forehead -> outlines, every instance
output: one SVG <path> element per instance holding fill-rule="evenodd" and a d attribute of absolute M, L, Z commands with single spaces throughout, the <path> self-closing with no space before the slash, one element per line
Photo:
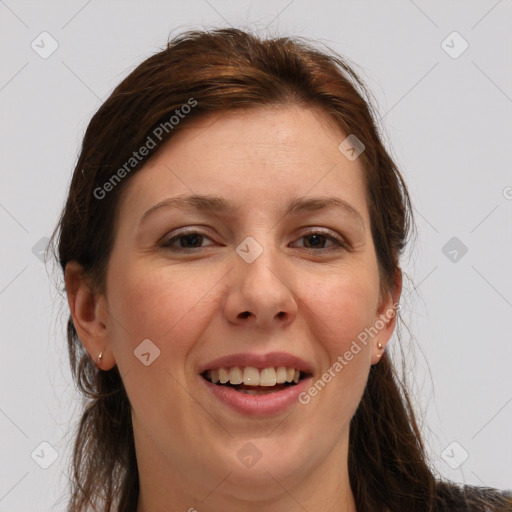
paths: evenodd
<path fill-rule="evenodd" d="M 313 195 L 335 195 L 354 205 L 367 220 L 363 167 L 359 160 L 350 161 L 337 149 L 346 136 L 322 110 L 293 106 L 283 106 L 211 114 L 190 122 L 161 148 L 155 156 L 131 178 L 124 194 L 123 203 L 129 203 L 131 212 L 147 208 L 166 198 L 184 194 L 211 195 L 226 197 L 241 207 L 260 208 L 278 207 L 291 198 Z"/>

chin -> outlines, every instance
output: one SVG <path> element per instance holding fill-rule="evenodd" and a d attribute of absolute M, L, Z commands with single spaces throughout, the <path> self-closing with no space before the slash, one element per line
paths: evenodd
<path fill-rule="evenodd" d="M 271 460 L 264 464 L 261 459 L 256 465 L 251 468 L 244 468 L 239 465 L 235 468 L 232 468 L 231 473 L 222 484 L 223 489 L 232 494 L 240 499 L 256 502 L 263 502 L 274 499 L 283 493 L 283 487 L 287 489 L 293 487 L 300 479 L 296 466 L 283 461 L 278 466 Z"/>
<path fill-rule="evenodd" d="M 297 446 L 304 446 L 304 443 L 294 443 L 289 449 L 279 440 L 261 438 L 243 443 L 238 442 L 234 457 L 230 456 L 222 472 L 224 476 L 230 473 L 224 484 L 233 486 L 249 500 L 263 500 L 272 498 L 274 494 L 282 493 L 282 486 L 287 488 L 291 486 L 309 471 L 308 458 L 304 450 L 297 450 Z"/>

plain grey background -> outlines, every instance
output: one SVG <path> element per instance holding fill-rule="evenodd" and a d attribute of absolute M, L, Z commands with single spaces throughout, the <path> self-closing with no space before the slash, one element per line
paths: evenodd
<path fill-rule="evenodd" d="M 403 329 L 403 342 L 417 410 L 432 462 L 441 475 L 462 483 L 512 489 L 512 347 L 510 329 L 512 314 L 512 148 L 512 57 L 512 1 L 332 1 L 280 0 L 266 1 L 204 0 L 153 2 L 92 0 L 50 2 L 0 0 L 1 73 L 0 84 L 0 221 L 2 240 L 0 267 L 1 346 L 0 373 L 0 512 L 65 511 L 67 463 L 80 404 L 70 375 L 64 328 L 67 312 L 53 283 L 58 274 L 39 259 L 61 211 L 85 127 L 102 102 L 127 73 L 166 43 L 168 36 L 190 28 L 233 26 L 250 27 L 270 35 L 299 35 L 322 41 L 351 60 L 374 95 L 390 149 L 406 179 L 412 195 L 418 224 L 418 238 L 402 263 L 406 275 L 403 313 L 413 338 Z M 398 348 L 394 339 L 391 350 L 396 357 Z"/>

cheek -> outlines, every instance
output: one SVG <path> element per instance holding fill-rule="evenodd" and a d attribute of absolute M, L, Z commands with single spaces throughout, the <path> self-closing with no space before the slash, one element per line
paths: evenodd
<path fill-rule="evenodd" d="M 360 400 L 366 384 L 371 362 L 371 338 L 368 334 L 369 328 L 373 325 L 378 297 L 378 282 L 367 273 L 361 272 L 337 280 L 331 279 L 328 284 L 324 282 L 322 286 L 311 288 L 303 298 L 311 313 L 309 317 L 310 331 L 315 344 L 323 351 L 324 355 L 321 373 L 308 391 L 311 401 L 320 399 L 324 406 L 324 421 L 335 429 L 347 423 L 354 413 Z"/>
<path fill-rule="evenodd" d="M 211 286 L 204 273 L 196 272 L 182 272 L 178 269 L 168 266 L 144 272 L 143 268 L 126 269 L 124 278 L 119 277 L 112 298 L 112 310 L 122 318 L 131 334 L 140 337 L 163 341 L 168 336 L 172 336 L 173 329 L 179 329 L 185 322 L 189 327 L 190 321 L 190 316 L 196 316 L 204 306 L 203 298 Z"/>
<path fill-rule="evenodd" d="M 301 297 L 312 314 L 310 318 L 315 319 L 315 329 L 319 338 L 323 340 L 330 354 L 336 356 L 343 353 L 350 348 L 351 344 L 374 321 L 378 300 L 378 281 L 372 273 L 360 268 L 356 271 L 344 273 L 337 276 L 331 276 L 314 286 L 303 287 Z"/>
<path fill-rule="evenodd" d="M 126 267 L 111 276 L 112 286 L 109 301 L 111 308 L 111 338 L 114 348 L 116 361 L 133 408 L 138 418 L 144 418 L 157 425 L 162 416 L 173 417 L 165 408 L 172 404 L 174 412 L 186 407 L 188 397 L 184 389 L 187 356 L 209 322 L 211 315 L 208 292 L 218 279 L 200 272 L 182 272 L 176 267 L 152 268 L 150 272 L 141 267 Z M 143 352 L 149 352 L 150 364 L 146 365 L 138 357 L 142 352 L 139 347 L 147 347 Z M 181 414 L 182 421 L 186 421 L 187 415 Z M 146 345 L 140 345 L 145 340 L 150 340 Z"/>
<path fill-rule="evenodd" d="M 150 271 L 141 264 L 123 268 L 112 274 L 109 298 L 111 322 L 109 328 L 115 352 L 116 361 L 123 373 L 134 370 L 134 376 L 145 367 L 136 356 L 142 342 L 149 339 L 156 348 L 149 346 L 158 356 L 149 368 L 167 369 L 180 380 L 183 375 L 188 354 L 193 349 L 195 341 L 199 338 L 210 322 L 213 311 L 211 300 L 215 285 L 220 279 L 214 272 L 207 273 L 199 271 L 183 271 L 179 267 L 166 265 L 159 268 L 152 267 Z"/>

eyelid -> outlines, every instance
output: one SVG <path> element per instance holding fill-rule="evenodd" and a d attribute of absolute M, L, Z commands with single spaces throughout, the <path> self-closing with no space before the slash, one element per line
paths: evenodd
<path fill-rule="evenodd" d="M 300 232 L 295 236 L 294 242 L 307 236 L 311 236 L 316 234 L 324 236 L 334 242 L 334 247 L 330 247 L 317 249 L 304 247 L 302 249 L 306 251 L 315 253 L 326 252 L 338 249 L 342 249 L 349 250 L 351 246 L 347 239 L 330 229 L 312 226 L 304 226 Z M 211 237 L 206 234 L 204 230 L 196 228 L 182 228 L 182 230 L 179 229 L 172 232 L 173 236 L 169 237 L 165 237 L 159 245 L 164 248 L 169 248 L 175 251 L 182 252 L 195 252 L 210 246 L 191 248 L 173 247 L 171 244 L 182 236 L 186 236 L 190 234 L 196 234 L 208 239 L 214 241 Z"/>
<path fill-rule="evenodd" d="M 167 248 L 171 248 L 175 250 L 180 250 L 189 252 L 191 249 L 182 248 L 176 247 L 171 247 L 171 242 L 176 240 L 183 236 L 191 235 L 192 234 L 196 234 L 213 241 L 211 237 L 206 234 L 203 230 L 195 228 L 183 228 L 183 230 L 178 229 L 171 232 L 174 236 L 168 237 L 169 234 L 165 236 L 159 244 L 162 247 Z M 196 250 L 203 248 L 202 247 L 191 250 Z"/>
<path fill-rule="evenodd" d="M 347 250 L 351 247 L 347 239 L 332 230 L 327 228 L 323 228 L 312 226 L 307 226 L 303 228 L 306 231 L 301 231 L 297 238 L 300 239 L 304 237 L 313 235 L 318 234 L 324 236 L 334 242 L 335 242 L 335 247 L 326 248 L 320 249 L 302 248 L 311 252 L 325 252 L 339 248 L 343 248 Z"/>

